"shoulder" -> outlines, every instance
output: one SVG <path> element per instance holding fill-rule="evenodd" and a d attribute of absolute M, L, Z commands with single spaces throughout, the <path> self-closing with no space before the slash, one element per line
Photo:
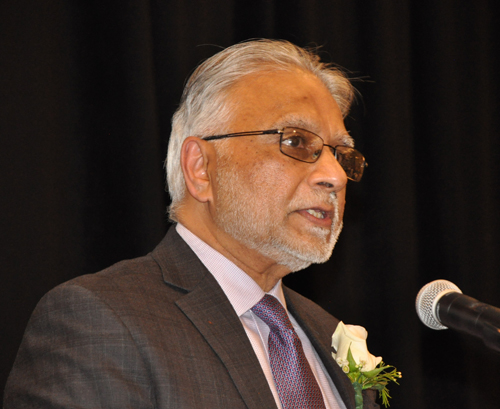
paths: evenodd
<path fill-rule="evenodd" d="M 171 262 L 165 262 L 164 258 L 154 257 L 159 250 L 175 259 L 175 246 L 167 245 L 164 240 L 154 251 L 145 256 L 119 262 L 97 273 L 80 276 L 57 286 L 42 297 L 31 316 L 27 330 L 27 334 L 58 326 L 59 332 L 72 333 L 71 326 L 76 327 L 79 322 L 88 329 L 108 330 L 112 328 L 132 334 L 136 333 L 149 323 L 180 314 L 174 303 L 187 292 L 184 288 L 166 282 L 170 271 L 177 267 Z"/>
<path fill-rule="evenodd" d="M 155 287 L 161 287 L 161 275 L 158 268 L 149 256 L 137 259 L 122 261 L 102 271 L 97 273 L 80 276 L 59 285 L 51 290 L 42 297 L 34 310 L 31 320 L 53 318 L 58 315 L 75 314 L 82 315 L 88 318 L 93 315 L 102 316 L 98 311 L 115 311 L 120 315 L 120 311 L 127 310 L 127 306 L 136 306 L 141 304 L 142 294 L 153 293 Z"/>
<path fill-rule="evenodd" d="M 72 297 L 91 298 L 93 303 L 97 299 L 108 305 L 112 308 L 127 309 L 132 306 L 136 309 L 140 308 L 141 304 L 148 305 L 162 304 L 167 300 L 174 301 L 179 297 L 186 293 L 184 282 L 189 274 L 195 276 L 194 282 L 204 275 L 196 262 L 196 256 L 190 253 L 185 244 L 172 227 L 165 237 L 151 253 L 141 257 L 121 261 L 99 272 L 80 276 L 59 285 L 45 295 L 39 303 L 42 304 L 60 299 L 62 303 Z M 182 263 L 188 263 L 192 266 L 195 273 L 190 272 Z"/>
<path fill-rule="evenodd" d="M 154 314 L 157 307 L 167 310 L 166 299 L 176 299 L 176 292 L 164 285 L 161 272 L 154 260 L 149 255 L 135 259 L 122 261 L 100 272 L 81 276 L 59 285 L 44 295 L 37 305 L 30 319 L 25 335 L 25 339 L 30 336 L 47 336 L 51 333 L 52 347 L 56 347 L 58 342 L 65 342 L 67 336 L 76 338 L 82 334 L 82 339 L 95 341 L 103 337 L 123 339 L 133 333 L 134 323 Z M 165 294 L 168 290 L 172 294 Z"/>
<path fill-rule="evenodd" d="M 108 397 L 108 392 L 103 389 L 108 383 L 115 385 L 117 390 L 126 390 L 131 385 L 135 385 L 134 402 L 142 402 L 134 405 L 124 403 L 121 407 L 146 407 L 153 398 L 150 382 L 152 364 L 165 348 L 164 340 L 169 338 L 173 322 L 181 329 L 189 326 L 175 302 L 186 293 L 182 288 L 166 284 L 164 278 L 168 274 L 169 264 L 160 265 L 153 252 L 143 257 L 122 261 L 98 273 L 81 276 L 59 285 L 47 293 L 39 302 L 30 319 L 12 371 L 9 379 L 7 401 L 12 403 L 10 407 L 25 407 L 17 404 L 27 396 L 39 397 L 50 390 L 57 407 L 73 407 L 73 403 L 59 405 L 60 402 L 72 402 L 67 392 L 78 398 L 84 389 L 89 407 L 97 407 L 100 397 Z M 127 393 L 116 397 L 116 402 L 126 401 Z M 103 382 L 94 382 L 98 378 Z"/>
<path fill-rule="evenodd" d="M 149 254 L 145 256 L 133 259 L 121 261 L 99 272 L 80 276 L 62 284 L 52 290 L 48 293 L 54 293 L 70 291 L 79 288 L 84 289 L 104 297 L 114 296 L 113 294 L 118 293 L 123 297 L 127 297 L 127 293 L 133 295 L 137 293 L 146 291 L 148 288 L 160 285 L 163 282 L 161 270 L 156 261 Z"/>

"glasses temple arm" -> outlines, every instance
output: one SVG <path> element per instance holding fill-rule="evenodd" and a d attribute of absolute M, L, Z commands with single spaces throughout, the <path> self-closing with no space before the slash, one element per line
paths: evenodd
<path fill-rule="evenodd" d="M 213 140 L 216 140 L 233 137 L 247 136 L 254 135 L 259 135 L 270 134 L 281 133 L 281 130 L 275 129 L 271 130 L 242 132 L 223 135 L 217 135 L 205 137 L 200 138 L 207 141 Z"/>

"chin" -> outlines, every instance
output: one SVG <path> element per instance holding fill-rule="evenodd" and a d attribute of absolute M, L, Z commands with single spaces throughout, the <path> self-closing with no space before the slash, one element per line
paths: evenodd
<path fill-rule="evenodd" d="M 315 228 L 315 234 L 309 234 L 307 237 L 295 238 L 291 240 L 289 235 L 284 241 L 273 240 L 277 255 L 274 258 L 278 264 L 286 266 L 292 273 L 306 268 L 313 264 L 322 264 L 329 260 L 336 244 L 342 228 L 342 221 L 333 229 Z"/>

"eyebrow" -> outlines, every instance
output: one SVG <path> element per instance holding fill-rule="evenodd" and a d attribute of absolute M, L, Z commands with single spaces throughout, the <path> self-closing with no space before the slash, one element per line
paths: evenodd
<path fill-rule="evenodd" d="M 317 125 L 312 122 L 297 115 L 289 115 L 281 118 L 272 125 L 272 128 L 280 129 L 286 127 L 295 127 L 304 129 L 314 133 L 318 135 L 323 138 L 325 137 L 321 136 Z M 341 145 L 350 147 L 354 147 L 354 140 L 350 134 L 342 132 L 338 132 L 333 135 L 333 140 L 339 140 Z"/>
<path fill-rule="evenodd" d="M 352 137 L 349 133 L 340 132 L 335 135 L 335 139 L 339 139 L 342 143 L 342 145 L 349 147 L 354 148 L 355 142 L 354 144 L 354 140 Z"/>
<path fill-rule="evenodd" d="M 273 124 L 273 128 L 296 127 L 308 130 L 317 133 L 319 130 L 316 125 L 312 122 L 296 115 L 289 115 L 281 118 Z"/>

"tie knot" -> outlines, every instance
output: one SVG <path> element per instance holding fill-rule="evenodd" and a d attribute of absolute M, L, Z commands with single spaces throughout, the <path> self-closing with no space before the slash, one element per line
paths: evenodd
<path fill-rule="evenodd" d="M 268 294 L 266 294 L 251 310 L 262 320 L 268 325 L 271 330 L 277 330 L 281 331 L 286 330 L 293 329 L 293 327 L 286 311 L 279 301 L 274 297 Z"/>

